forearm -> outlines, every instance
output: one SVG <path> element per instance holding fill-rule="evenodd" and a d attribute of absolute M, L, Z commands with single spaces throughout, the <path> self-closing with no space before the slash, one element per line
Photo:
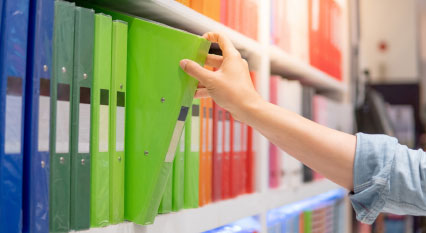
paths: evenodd
<path fill-rule="evenodd" d="M 302 117 L 285 109 L 262 100 L 250 104 L 242 109 L 239 115 L 242 121 L 248 124 L 260 132 L 273 143 L 300 161 L 326 177 L 349 190 L 353 190 L 353 166 L 355 154 L 356 142 L 356 137 L 352 135 L 337 131 L 323 126 Z"/>

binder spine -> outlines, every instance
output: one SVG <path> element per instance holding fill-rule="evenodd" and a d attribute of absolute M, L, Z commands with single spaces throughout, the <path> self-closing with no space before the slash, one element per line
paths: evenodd
<path fill-rule="evenodd" d="M 77 7 L 75 17 L 74 69 L 72 94 L 71 141 L 71 216 L 70 221 L 71 225 L 71 229 L 78 230 L 88 229 L 90 226 L 90 134 L 90 90 L 93 73 L 93 57 L 94 35 L 94 11 L 86 8 Z"/>
<path fill-rule="evenodd" d="M 49 148 L 50 116 L 50 83 L 52 64 L 52 59 L 51 55 L 52 49 L 53 20 L 54 2 L 50 0 L 40 0 L 36 1 L 31 1 L 30 5 L 28 38 L 27 61 L 27 70 L 25 98 L 25 118 L 24 151 L 24 166 L 23 205 L 23 232 L 49 232 L 49 175 L 50 161 Z"/>
<path fill-rule="evenodd" d="M 0 173 L 0 232 L 20 232 L 22 229 L 22 184 L 23 150 L 23 138 L 24 100 L 25 96 L 24 92 L 25 84 L 28 14 L 29 0 L 4 0 L 2 12 L 3 17 L 0 35 L 0 73 L 1 77 L 0 88 Z M 20 14 L 15 14 L 15 12 L 20 12 Z"/>
<path fill-rule="evenodd" d="M 62 232 L 69 231 L 70 227 L 70 172 L 71 167 L 70 160 L 70 134 L 69 130 L 71 126 L 71 101 L 73 69 L 74 28 L 75 10 L 75 4 L 61 1 L 55 1 L 55 15 L 53 41 L 53 71 L 51 83 L 51 110 L 50 155 L 51 174 L 50 177 L 50 220 L 50 232 Z"/>

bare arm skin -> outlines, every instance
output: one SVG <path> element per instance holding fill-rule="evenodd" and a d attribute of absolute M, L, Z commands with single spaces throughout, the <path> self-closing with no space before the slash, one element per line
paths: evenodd
<path fill-rule="evenodd" d="M 333 130 L 318 124 L 280 107 L 263 100 L 253 87 L 249 74 L 248 65 L 232 44 L 229 39 L 218 33 L 206 33 L 204 37 L 214 43 L 218 43 L 224 56 L 209 55 L 205 64 L 217 68 L 215 72 L 207 70 L 191 60 L 182 60 L 180 64 L 183 70 L 200 82 L 196 95 L 199 98 L 211 96 L 215 102 L 228 111 L 237 119 L 256 129 L 273 143 L 306 165 L 338 184 L 353 191 L 353 168 L 356 144 L 356 136 Z"/>

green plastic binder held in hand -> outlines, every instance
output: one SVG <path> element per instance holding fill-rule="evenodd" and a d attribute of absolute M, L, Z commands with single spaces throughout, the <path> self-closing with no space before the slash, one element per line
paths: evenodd
<path fill-rule="evenodd" d="M 72 94 L 71 135 L 71 208 L 70 219 L 71 229 L 78 230 L 88 229 L 90 226 L 90 134 L 90 104 L 93 70 L 94 27 L 94 11 L 90 9 L 79 7 L 75 7 L 75 14 L 74 61 L 74 73 Z"/>
<path fill-rule="evenodd" d="M 171 173 L 176 148 L 184 126 L 184 122 L 196 89 L 197 81 L 185 73 L 179 66 L 180 60 L 185 58 L 193 60 L 203 66 L 210 47 L 210 42 L 201 37 L 163 25 L 111 11 L 101 10 L 116 19 L 127 21 L 128 28 L 127 95 L 125 141 L 126 154 L 125 185 L 125 218 L 138 224 L 152 224 L 157 213 L 168 178 Z"/>
<path fill-rule="evenodd" d="M 75 8 L 73 3 L 61 1 L 55 1 L 55 13 L 53 43 L 53 66 L 51 86 L 51 99 L 50 126 L 51 130 L 50 135 L 50 166 L 50 205 L 49 203 L 50 232 L 68 232 L 70 229 L 70 176 L 71 172 L 70 141 L 70 129 L 72 82 L 73 78 L 74 30 Z"/>
<path fill-rule="evenodd" d="M 158 213 L 162 214 L 169 213 L 172 211 L 172 184 L 173 172 L 170 173 L 172 174 L 170 174 L 161 200 L 159 208 Z M 175 154 L 175 158 L 176 160 L 176 156 Z M 173 171 L 173 168 L 172 169 Z"/>
<path fill-rule="evenodd" d="M 110 169 L 108 148 L 109 138 L 109 92 L 111 81 L 111 65 L 112 21 L 112 17 L 102 14 L 95 14 L 95 36 L 94 59 L 94 75 L 92 83 L 91 108 L 91 154 L 92 158 L 91 163 L 91 209 L 90 222 L 92 227 L 99 227 L 109 225 L 109 216 L 110 212 L 109 205 L 110 196 L 109 179 L 109 175 Z"/>
<path fill-rule="evenodd" d="M 184 200 L 184 173 L 185 151 L 185 129 L 184 129 L 181 136 L 180 141 L 176 150 L 175 158 L 173 164 L 173 175 L 172 180 L 173 178 L 172 187 L 172 210 L 174 211 L 178 211 L 182 209 L 183 208 Z"/>
<path fill-rule="evenodd" d="M 200 99 L 194 99 L 192 105 L 191 111 L 186 121 L 185 132 L 185 157 L 184 180 L 184 208 L 197 208 L 199 205 L 199 156 L 200 134 Z"/>
<path fill-rule="evenodd" d="M 109 162 L 110 166 L 109 180 L 110 184 L 109 210 L 110 222 L 114 224 L 124 221 L 124 194 L 125 150 L 124 146 L 125 140 L 125 118 L 126 96 L 127 52 L 127 37 L 128 27 L 126 22 L 120 21 L 114 21 L 112 24 L 112 69 L 111 84 L 110 107 L 110 140 L 109 144 L 110 158 Z"/>

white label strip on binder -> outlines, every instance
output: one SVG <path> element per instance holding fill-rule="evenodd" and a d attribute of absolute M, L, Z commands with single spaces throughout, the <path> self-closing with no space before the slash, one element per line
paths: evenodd
<path fill-rule="evenodd" d="M 182 106 L 179 114 L 178 119 L 173 132 L 171 140 L 169 146 L 168 151 L 166 155 L 165 162 L 171 163 L 173 162 L 177 146 L 179 142 L 180 137 L 185 124 L 185 120 L 188 113 L 189 108 L 184 106 Z"/>

